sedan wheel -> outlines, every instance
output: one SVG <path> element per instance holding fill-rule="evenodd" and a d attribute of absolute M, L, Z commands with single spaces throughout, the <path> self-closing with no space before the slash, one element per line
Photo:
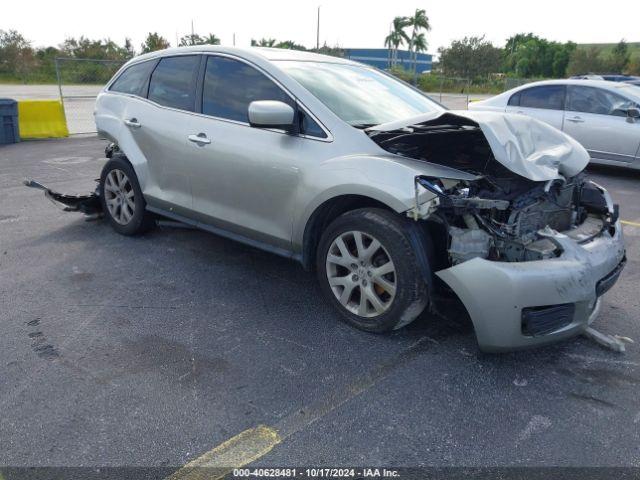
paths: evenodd
<path fill-rule="evenodd" d="M 127 225 L 131 220 L 135 212 L 135 196 L 133 187 L 131 181 L 123 171 L 118 169 L 113 169 L 107 174 L 104 185 L 104 190 L 105 202 L 110 215 L 119 225 Z"/>
<path fill-rule="evenodd" d="M 396 295 L 396 270 L 392 259 L 388 252 L 376 238 L 369 234 L 359 231 L 349 231 L 339 235 L 331 244 L 328 250 L 326 260 L 326 272 L 328 281 L 332 291 L 342 306 L 350 312 L 361 317 L 371 318 L 382 314 L 389 309 Z"/>

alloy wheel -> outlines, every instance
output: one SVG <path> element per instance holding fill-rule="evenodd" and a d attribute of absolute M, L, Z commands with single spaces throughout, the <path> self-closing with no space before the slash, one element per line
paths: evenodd
<path fill-rule="evenodd" d="M 118 169 L 112 169 L 105 178 L 104 189 L 105 203 L 112 218 L 118 223 L 122 225 L 127 225 L 131 220 L 135 211 L 135 194 L 130 180 L 122 170 Z"/>
<path fill-rule="evenodd" d="M 387 311 L 391 305 L 396 294 L 397 282 L 396 270 L 393 262 L 387 251 L 378 240 L 371 235 L 360 231 L 349 231 L 339 235 L 331 244 L 327 254 L 326 263 L 326 271 L 329 284 L 335 296 L 343 307 L 352 313 L 362 317 L 375 317 Z"/>

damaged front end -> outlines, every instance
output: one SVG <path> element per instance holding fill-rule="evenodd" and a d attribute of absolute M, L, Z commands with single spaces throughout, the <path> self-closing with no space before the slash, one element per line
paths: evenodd
<path fill-rule="evenodd" d="M 455 265 L 474 258 L 481 258 L 494 261 L 519 262 L 557 258 L 562 252 L 562 246 L 554 240 L 556 232 L 561 232 L 579 243 L 583 243 L 597 237 L 604 231 L 614 231 L 618 217 L 618 205 L 612 205 L 606 190 L 580 175 L 570 179 L 541 182 L 519 181 L 510 178 L 508 187 L 498 179 L 489 179 L 482 177 L 472 182 L 460 182 L 447 188 L 440 179 L 419 176 L 415 178 L 415 190 L 417 196 L 421 187 L 435 194 L 434 198 L 422 204 L 418 204 L 408 213 L 411 217 L 436 222 L 440 226 L 439 230 L 446 236 L 447 252 L 451 264 Z"/>
<path fill-rule="evenodd" d="M 436 253 L 431 260 L 436 274 L 463 302 L 473 322 L 479 344 L 484 350 L 497 351 L 542 344 L 577 334 L 586 329 L 597 314 L 600 298 L 616 281 L 624 265 L 625 253 L 617 206 L 613 204 L 606 190 L 585 178 L 581 172 L 588 161 L 586 152 L 562 133 L 529 119 L 500 116 L 446 114 L 440 117 L 405 126 L 392 125 L 368 131 L 370 137 L 389 152 L 438 165 L 445 165 L 474 175 L 473 179 L 461 180 L 420 175 L 415 177 L 415 206 L 406 214 L 429 229 Z"/>

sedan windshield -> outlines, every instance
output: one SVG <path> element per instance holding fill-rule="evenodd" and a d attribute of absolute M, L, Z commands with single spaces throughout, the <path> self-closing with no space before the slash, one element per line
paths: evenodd
<path fill-rule="evenodd" d="M 351 125 L 362 127 L 375 125 L 445 109 L 419 92 L 399 81 L 374 69 L 356 65 L 312 62 L 280 61 L 276 64 L 321 101 L 340 118 Z"/>

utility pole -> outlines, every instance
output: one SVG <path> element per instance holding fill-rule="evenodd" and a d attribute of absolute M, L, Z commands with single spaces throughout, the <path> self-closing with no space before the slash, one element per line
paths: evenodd
<path fill-rule="evenodd" d="M 236 44 L 236 36 L 234 32 L 233 34 L 233 46 L 237 45 Z"/>
<path fill-rule="evenodd" d="M 320 20 L 320 6 L 318 6 L 317 13 L 317 36 L 316 51 L 319 52 L 319 38 Z"/>

